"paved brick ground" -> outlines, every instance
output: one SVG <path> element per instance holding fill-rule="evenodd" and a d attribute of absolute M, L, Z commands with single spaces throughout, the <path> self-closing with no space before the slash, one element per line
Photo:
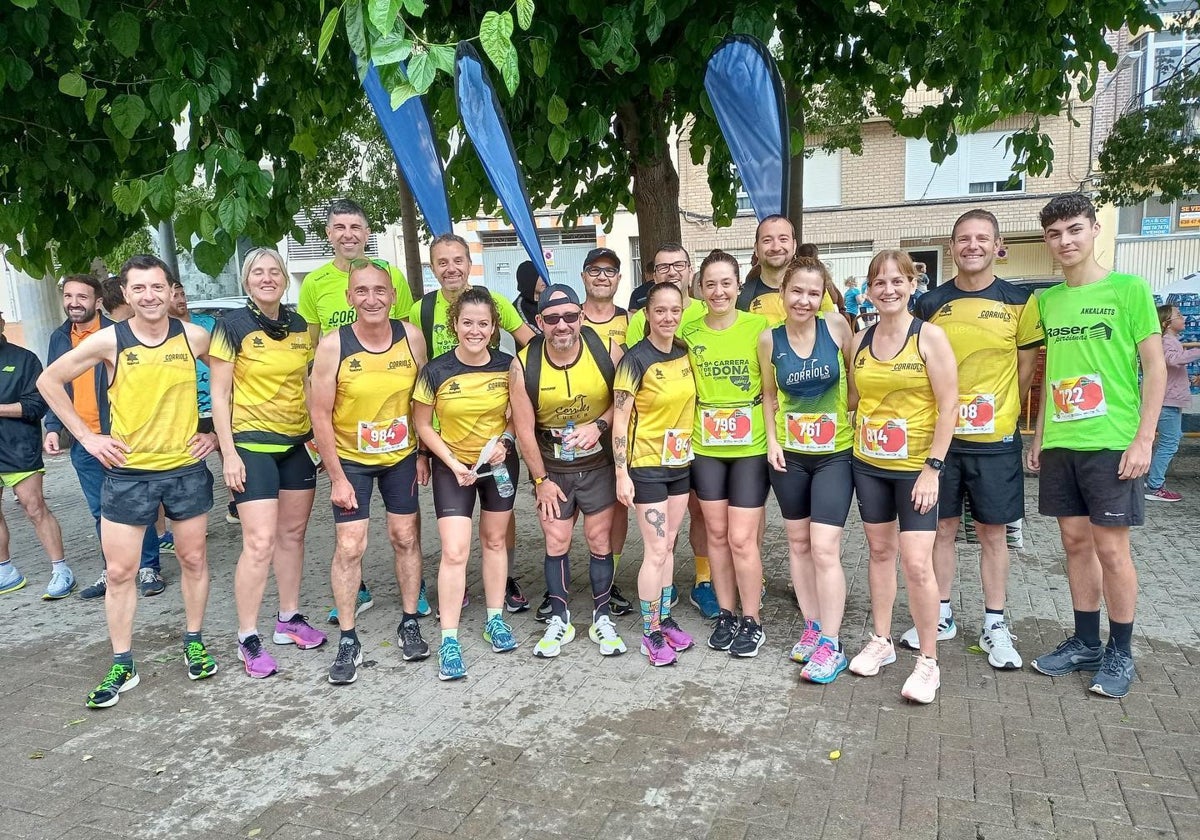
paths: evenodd
<path fill-rule="evenodd" d="M 265 682 L 246 679 L 235 657 L 232 569 L 240 544 L 238 529 L 214 514 L 209 537 L 214 582 L 206 635 L 224 670 L 212 680 L 190 684 L 181 663 L 181 609 L 175 564 L 167 557 L 168 593 L 139 603 L 135 644 L 143 683 L 111 710 L 87 711 L 82 700 L 107 667 L 109 652 L 99 603 L 38 601 L 49 571 L 36 561 L 32 534 L 8 495 L 4 507 L 29 588 L 0 598 L 0 838 L 190 837 L 573 838 L 987 838 L 1200 838 L 1200 701 L 1196 700 L 1200 654 L 1200 574 L 1197 569 L 1200 447 L 1191 442 L 1176 462 L 1171 486 L 1185 494 L 1184 504 L 1150 506 L 1148 525 L 1135 536 L 1142 591 L 1136 639 L 1139 679 L 1129 699 L 1112 701 L 1089 695 L 1082 677 L 1050 679 L 1028 670 L 998 674 L 970 651 L 982 611 L 975 549 L 962 547 L 956 606 L 965 635 L 941 647 L 943 688 L 935 705 L 911 707 L 898 696 L 910 662 L 905 657 L 874 680 L 845 675 L 825 688 L 802 683 L 786 655 L 799 630 L 787 583 L 785 543 L 774 506 L 765 550 L 770 590 L 763 617 L 770 642 L 757 660 L 739 661 L 705 649 L 685 653 L 675 668 L 651 670 L 638 654 L 603 661 L 583 631 L 558 660 L 536 661 L 530 651 L 542 628 L 525 614 L 515 622 L 522 649 L 500 657 L 480 641 L 483 610 L 477 563 L 462 631 L 470 677 L 464 684 L 440 684 L 434 663 L 403 664 L 392 636 L 400 614 L 381 528 L 374 529 L 366 568 L 378 605 L 359 620 L 368 662 L 356 685 L 334 688 L 325 679 L 332 651 L 276 650 L 284 671 Z M 1033 514 L 1012 573 L 1010 609 L 1026 660 L 1058 643 L 1072 612 L 1054 523 Z M 89 583 L 96 571 L 96 540 L 67 460 L 49 465 L 49 498 L 63 523 L 75 571 Z M 327 570 L 333 535 L 327 506 L 320 502 L 310 532 L 304 610 L 320 620 L 329 606 Z M 856 651 L 868 611 L 865 540 L 854 516 L 843 549 L 850 590 L 844 639 Z M 521 492 L 518 572 L 532 595 L 540 594 L 540 543 L 526 494 Z M 424 545 L 430 557 L 437 544 L 427 496 Z M 698 635 L 704 629 L 691 607 L 680 605 L 682 623 Z M 626 562 L 617 578 L 632 593 L 637 563 Z M 903 590 L 896 611 L 896 633 L 908 626 Z M 636 638 L 632 617 L 619 620 L 627 641 Z M 684 561 L 677 580 L 687 581 L 692 567 Z"/>

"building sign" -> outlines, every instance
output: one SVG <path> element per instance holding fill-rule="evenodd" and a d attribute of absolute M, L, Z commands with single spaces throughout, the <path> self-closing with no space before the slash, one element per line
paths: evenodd
<path fill-rule="evenodd" d="M 544 249 L 543 253 L 543 257 L 547 268 L 553 268 L 555 265 L 555 252 L 551 249 Z M 1200 225 L 1199 221 L 1197 225 Z"/>
<path fill-rule="evenodd" d="M 1191 205 L 1181 205 L 1179 208 L 1179 219 L 1178 224 L 1180 228 L 1200 228 L 1200 205 L 1193 204 Z"/>
<path fill-rule="evenodd" d="M 1150 236 L 1157 236 L 1168 235 L 1170 232 L 1170 217 L 1144 217 L 1141 223 L 1141 236 L 1145 237 Z M 1186 226 L 1182 211 L 1188 208 L 1181 208 L 1180 226 Z M 1192 223 L 1200 227 L 1200 220 Z"/>

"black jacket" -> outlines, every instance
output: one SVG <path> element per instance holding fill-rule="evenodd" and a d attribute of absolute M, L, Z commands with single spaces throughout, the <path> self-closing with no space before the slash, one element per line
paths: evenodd
<path fill-rule="evenodd" d="M 110 418 L 108 394 L 108 383 L 106 366 L 102 362 L 94 367 L 96 397 L 99 411 L 101 433 L 108 434 L 110 426 Z M 52 363 L 72 349 L 71 338 L 72 323 L 68 319 L 51 334 L 48 353 L 48 365 Z M 47 431 L 61 432 L 64 428 L 62 423 L 52 411 L 46 410 L 45 425 Z M 100 312 L 101 325 L 102 329 L 116 323 Z M 73 398 L 73 384 L 69 382 L 65 385 L 68 395 Z"/>
<path fill-rule="evenodd" d="M 42 371 L 42 366 L 35 354 L 24 348 L 14 345 L 0 335 L 0 404 L 20 404 L 21 417 L 0 417 L 0 473 L 26 472 L 43 468 L 40 421 L 47 411 L 47 405 L 36 387 L 36 381 Z"/>

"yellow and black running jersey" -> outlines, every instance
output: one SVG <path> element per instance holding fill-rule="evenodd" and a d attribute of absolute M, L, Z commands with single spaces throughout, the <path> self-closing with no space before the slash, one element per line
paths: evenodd
<path fill-rule="evenodd" d="M 210 356 L 233 364 L 232 430 L 235 442 L 248 445 L 291 446 L 311 439 L 312 434 L 304 387 L 314 354 L 314 346 L 305 320 L 294 311 L 285 310 L 289 332 L 279 340 L 267 335 L 248 307 L 227 313 L 216 326 L 210 348 Z"/>
<path fill-rule="evenodd" d="M 575 361 L 561 367 L 552 362 L 546 353 L 544 336 L 537 337 L 518 353 L 536 419 L 536 435 L 543 458 L 553 462 L 552 466 L 582 471 L 611 463 L 611 434 L 603 434 L 593 449 L 576 451 L 571 462 L 562 462 L 561 436 L 570 421 L 577 427 L 601 417 L 612 404 L 611 382 L 613 371 L 611 357 L 606 354 L 599 360 L 596 355 L 605 347 L 604 339 L 585 326 Z M 538 353 L 534 365 L 529 362 L 531 352 Z"/>
<path fill-rule="evenodd" d="M 675 468 L 687 465 L 692 459 L 693 414 L 696 398 L 696 384 L 686 348 L 674 344 L 668 353 L 658 350 L 649 339 L 635 344 L 619 362 L 614 382 L 614 391 L 624 391 L 634 396 L 628 429 L 615 431 L 627 433 L 627 467 L 660 467 Z"/>
<path fill-rule="evenodd" d="M 916 300 L 913 311 L 918 317 L 942 327 L 949 339 L 958 365 L 959 413 L 951 450 L 965 452 L 985 452 L 1021 448 L 1016 429 L 1021 409 L 1018 378 L 1018 349 L 1033 348 L 1045 342 L 1037 303 L 1027 290 L 1001 279 L 994 279 L 990 286 L 978 292 L 963 291 L 952 282 L 941 284 Z"/>
<path fill-rule="evenodd" d="M 124 466 L 117 472 L 158 472 L 176 469 L 198 463 L 190 453 L 189 442 L 199 429 L 196 361 L 181 321 L 169 317 L 167 337 L 156 346 L 145 345 L 134 334 L 128 321 L 115 324 L 116 344 L 116 361 L 108 391 L 112 436 L 130 447 Z"/>
<path fill-rule="evenodd" d="M 413 399 L 433 407 L 435 420 L 440 426 L 440 435 L 455 457 L 469 467 L 474 466 L 483 448 L 490 439 L 503 433 L 507 426 L 509 371 L 513 357 L 496 349 L 489 349 L 490 359 L 481 366 L 471 366 L 461 362 L 455 352 L 446 352 L 431 361 L 423 370 L 416 384 Z"/>
<path fill-rule="evenodd" d="M 332 419 L 338 456 L 344 460 L 369 466 L 389 466 L 402 460 L 416 449 L 417 435 L 411 419 L 410 404 L 418 371 L 407 337 L 404 323 L 393 319 L 390 323 L 393 342 L 387 350 L 375 352 L 365 349 L 355 334 L 352 325 L 339 327 L 340 357 Z"/>
<path fill-rule="evenodd" d="M 913 318 L 905 343 L 895 357 L 887 361 L 876 358 L 871 348 L 876 326 L 867 329 L 853 363 L 854 375 L 859 397 L 856 421 L 854 456 L 869 465 L 889 471 L 919 471 L 930 453 L 938 412 L 926 365 L 919 351 L 919 332 L 923 322 Z"/>
<path fill-rule="evenodd" d="M 628 311 L 620 307 L 616 307 L 614 316 L 608 320 L 603 322 L 594 321 L 588 318 L 585 309 L 583 321 L 586 326 L 590 326 L 606 343 L 610 348 L 615 343 L 621 346 L 625 344 L 629 321 Z"/>

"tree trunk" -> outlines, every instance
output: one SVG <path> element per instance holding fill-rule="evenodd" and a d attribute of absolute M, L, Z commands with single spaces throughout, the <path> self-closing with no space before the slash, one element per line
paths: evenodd
<path fill-rule="evenodd" d="M 424 295 L 424 283 L 417 218 L 418 213 L 414 197 L 402 173 L 397 170 L 397 178 L 401 215 L 402 240 L 405 254 L 405 272 L 414 301 Z"/>
<path fill-rule="evenodd" d="M 620 106 L 617 113 L 619 135 L 631 159 L 632 190 L 638 225 L 640 252 L 643 260 L 663 243 L 681 243 L 682 233 L 679 206 L 679 176 L 671 157 L 669 119 L 664 109 L 627 102 Z M 641 277 L 641 266 L 627 274 L 632 277 Z"/>

